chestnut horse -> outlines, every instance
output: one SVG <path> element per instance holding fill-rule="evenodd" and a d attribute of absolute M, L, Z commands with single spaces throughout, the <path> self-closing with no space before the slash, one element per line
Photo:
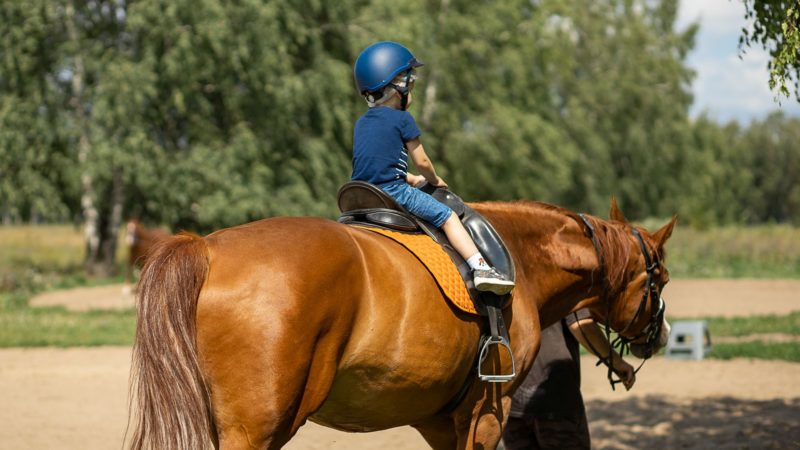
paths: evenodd
<path fill-rule="evenodd" d="M 516 386 L 524 379 L 539 348 L 540 330 L 573 311 L 588 306 L 596 317 L 634 342 L 634 354 L 664 346 L 668 332 L 661 309 L 653 305 L 669 275 L 662 263 L 664 243 L 671 234 L 676 218 L 652 235 L 627 223 L 613 202 L 610 222 L 589 216 L 585 220 L 564 208 L 532 202 L 470 204 L 491 222 L 512 252 L 518 273 L 512 304 L 504 312 L 519 375 L 510 383 L 481 382 L 473 371 L 482 320 L 450 306 L 426 268 L 395 242 L 376 233 L 318 218 L 272 218 L 218 231 L 204 238 L 184 233 L 160 243 L 146 263 L 139 285 L 138 317 L 131 383 L 133 433 L 128 446 L 137 449 L 277 449 L 285 445 L 307 420 L 344 431 L 364 432 L 406 425 L 416 428 L 433 449 L 493 449 L 498 444 Z M 511 361 L 496 351 L 492 361 L 497 373 L 509 373 Z M 469 380 L 471 384 L 461 402 L 443 412 Z"/>
<path fill-rule="evenodd" d="M 136 219 L 130 219 L 126 225 L 126 231 L 125 242 L 128 249 L 128 258 L 125 277 L 125 285 L 129 286 L 133 278 L 133 272 L 136 267 L 142 267 L 145 261 L 147 255 L 158 242 L 170 236 L 170 233 L 157 229 L 149 229 Z"/>

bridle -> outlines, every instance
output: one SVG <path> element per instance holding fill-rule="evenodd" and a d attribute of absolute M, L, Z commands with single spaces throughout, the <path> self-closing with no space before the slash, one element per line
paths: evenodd
<path fill-rule="evenodd" d="M 648 249 L 640 233 L 636 228 L 632 228 L 632 233 L 636 237 L 645 260 L 646 280 L 644 292 L 636 313 L 618 334 L 617 338 L 612 342 L 610 338 L 611 330 L 609 326 L 611 309 L 611 303 L 608 297 L 610 289 L 606 273 L 604 256 L 596 235 L 594 227 L 584 214 L 578 214 L 586 226 L 586 231 L 592 242 L 598 256 L 599 268 L 603 282 L 603 291 L 602 298 L 606 306 L 605 334 L 610 346 L 609 354 L 604 357 L 593 347 L 590 341 L 586 340 L 594 354 L 598 356 L 599 360 L 597 364 L 605 364 L 608 368 L 608 378 L 613 390 L 622 379 L 613 380 L 613 363 L 614 351 L 618 346 L 620 357 L 630 352 L 630 345 L 644 337 L 646 350 L 642 363 L 634 370 L 634 374 L 640 370 L 646 360 L 652 356 L 656 341 L 661 334 L 665 309 L 665 303 L 654 280 L 655 276 L 655 270 L 658 266 L 657 253 L 652 259 Z M 649 321 L 639 334 L 631 338 L 623 336 L 633 324 L 637 322 L 643 313 L 648 300 L 650 301 L 650 311 L 651 315 Z"/>
<path fill-rule="evenodd" d="M 651 315 L 650 320 L 638 335 L 632 338 L 620 337 L 628 343 L 638 340 L 643 337 L 646 337 L 645 344 L 648 348 L 645 359 L 652 357 L 652 349 L 661 332 L 665 310 L 665 303 L 658 290 L 658 288 L 654 280 L 654 274 L 658 264 L 657 255 L 651 260 L 650 254 L 639 231 L 633 227 L 632 232 L 638 241 L 645 260 L 647 280 L 646 278 L 645 289 L 639 307 L 635 315 L 624 329 L 618 333 L 621 337 L 635 321 L 636 322 L 644 310 L 644 306 L 649 298 L 651 305 Z"/>

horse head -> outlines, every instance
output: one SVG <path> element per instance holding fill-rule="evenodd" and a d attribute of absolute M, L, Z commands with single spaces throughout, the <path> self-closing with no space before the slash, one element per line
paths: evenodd
<path fill-rule="evenodd" d="M 126 243 L 129 247 L 134 246 L 138 239 L 138 230 L 140 226 L 140 222 L 136 218 L 132 218 L 127 222 L 126 227 L 126 232 L 125 239 Z"/>
<path fill-rule="evenodd" d="M 664 245 L 671 235 L 677 220 L 676 215 L 665 225 L 652 234 L 643 228 L 630 224 L 619 209 L 615 199 L 611 199 L 610 226 L 605 231 L 605 237 L 615 236 L 617 251 L 612 253 L 611 246 L 595 244 L 600 259 L 614 262 L 606 267 L 606 287 L 604 295 L 605 299 L 592 308 L 593 315 L 618 333 L 617 344 L 627 348 L 635 356 L 646 360 L 666 345 L 669 334 L 670 327 L 664 316 L 666 304 L 661 295 L 662 290 L 669 280 L 669 272 L 664 264 L 665 258 Z M 599 255 L 604 250 L 612 254 Z"/>

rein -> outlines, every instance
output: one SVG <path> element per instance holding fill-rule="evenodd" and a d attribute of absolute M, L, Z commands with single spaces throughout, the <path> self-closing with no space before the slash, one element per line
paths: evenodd
<path fill-rule="evenodd" d="M 610 325 L 611 302 L 608 297 L 610 290 L 609 283 L 606 273 L 605 259 L 595 231 L 594 227 L 584 214 L 578 214 L 586 227 L 586 233 L 592 242 L 597 254 L 600 274 L 603 284 L 602 298 L 606 306 L 606 319 L 604 325 L 606 339 L 609 343 L 609 350 L 608 355 L 604 357 L 592 344 L 583 331 L 578 320 L 579 330 L 592 351 L 599 359 L 596 365 L 604 364 L 608 369 L 608 379 L 613 391 L 616 384 L 622 382 L 622 378 L 614 379 L 613 360 L 617 346 L 621 358 L 630 353 L 630 343 L 644 336 L 648 337 L 644 345 L 649 346 L 644 358 L 639 366 L 634 370 L 634 374 L 638 373 L 645 361 L 652 356 L 653 343 L 661 333 L 665 304 L 658 292 L 657 287 L 653 279 L 657 261 L 652 259 L 641 235 L 637 229 L 633 228 L 632 232 L 638 241 L 645 260 L 645 268 L 647 275 L 645 290 L 635 315 L 612 342 Z M 632 338 L 627 338 L 622 335 L 638 320 L 648 299 L 651 299 L 651 316 L 650 320 L 643 330 L 636 336 Z M 658 305 L 655 304 L 658 298 Z"/>

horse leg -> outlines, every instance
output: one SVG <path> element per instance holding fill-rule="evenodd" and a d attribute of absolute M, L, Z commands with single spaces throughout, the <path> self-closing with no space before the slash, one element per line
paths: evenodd
<path fill-rule="evenodd" d="M 502 387 L 500 383 L 487 383 L 485 397 L 476 404 L 471 415 L 467 414 L 456 416 L 456 431 L 458 435 L 458 443 L 455 448 L 462 450 L 494 450 L 499 444 L 511 405 L 511 397 L 502 395 Z"/>
<path fill-rule="evenodd" d="M 458 437 L 452 417 L 443 417 L 430 420 L 423 424 L 412 425 L 423 437 L 433 450 L 451 450 L 457 447 Z"/>

